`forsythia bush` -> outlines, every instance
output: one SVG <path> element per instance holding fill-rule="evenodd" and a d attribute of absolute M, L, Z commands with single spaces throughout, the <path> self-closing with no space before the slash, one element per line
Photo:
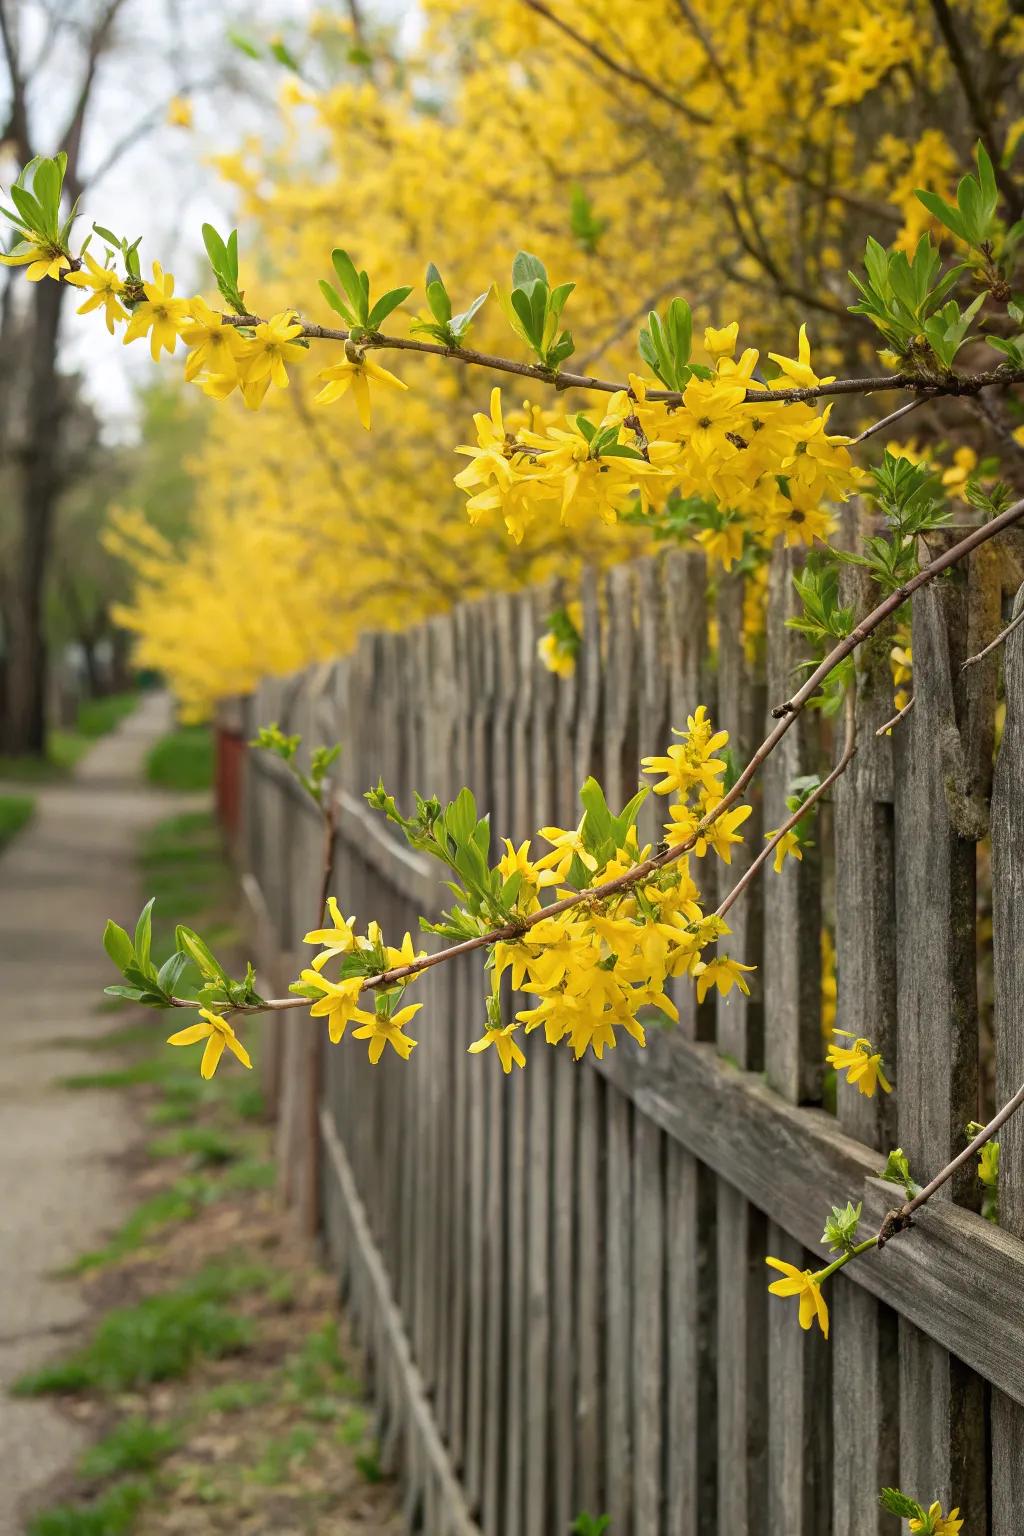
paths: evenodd
<path fill-rule="evenodd" d="M 446 942 L 431 954 L 354 923 L 329 896 L 305 940 L 315 952 L 285 999 L 262 999 L 252 972 L 232 979 L 199 935 L 179 927 L 175 955 L 158 971 L 150 959 L 150 906 L 133 937 L 110 923 L 105 943 L 124 980 L 110 991 L 148 1006 L 199 1010 L 171 1045 L 203 1045 L 201 1072 L 212 1076 L 225 1050 L 250 1065 L 232 1021 L 254 1011 L 308 1008 L 338 1044 L 349 1030 L 376 1063 L 387 1049 L 408 1060 L 419 1003 L 405 997 L 427 969 L 466 949 L 483 949 L 489 981 L 475 1054 L 492 1050 L 506 1073 L 524 1065 L 526 1037 L 600 1057 L 625 1033 L 642 1046 L 646 1011 L 676 1017 L 669 981 L 691 977 L 699 996 L 747 989 L 748 965 L 722 945 L 749 873 L 713 909 L 700 890 L 703 858 L 729 863 L 750 811 L 745 789 L 803 708 L 847 709 L 843 753 L 826 779 L 802 779 L 753 866 L 800 858 L 814 807 L 853 756 L 854 649 L 887 618 L 899 623 L 891 662 L 901 710 L 912 700 L 908 594 L 1024 515 L 998 471 L 962 447 L 940 474 L 929 447 L 863 448 L 875 432 L 931 397 L 1008 393 L 1024 376 L 1024 301 L 1015 295 L 1022 208 L 1012 164 L 1024 123 L 1001 104 L 982 112 L 972 170 L 954 185 L 959 152 L 923 111 L 966 67 L 956 49 L 929 46 L 928 9 L 913 3 L 850 17 L 846 4 L 632 6 L 433 0 L 419 56 L 367 58 L 335 17 L 319 21 L 303 71 L 284 45 L 283 135 L 220 160 L 240 194 L 245 236 L 203 229 L 213 280 L 204 294 L 186 292 L 134 239 L 97 224 L 83 240 L 62 200 L 63 158 L 33 162 L 10 191 L 16 243 L 4 260 L 78 291 L 81 312 L 126 344 L 142 343 L 222 406 L 195 470 L 204 492 L 193 539 L 177 551 L 128 509 L 116 517 L 112 541 L 134 562 L 139 582 L 126 620 L 194 715 L 263 676 L 343 651 L 365 627 L 409 622 L 475 593 L 559 573 L 570 588 L 581 562 L 615 560 L 660 536 L 695 541 L 715 568 L 747 575 L 747 629 L 756 633 L 771 548 L 795 544 L 812 552 L 797 582 L 811 671 L 750 763 L 738 773 L 703 706 L 660 754 L 643 759 L 646 783 L 623 809 L 610 808 L 595 779 L 581 786 L 582 820 L 492 856 L 492 830 L 469 792 L 401 809 L 382 783 L 366 799 L 444 869 L 455 901 L 440 923 L 422 923 Z M 919 1188 L 898 1148 L 883 1173 L 906 1195 L 879 1232 L 859 1239 L 860 1207 L 833 1208 L 822 1238 L 835 1258 L 814 1274 L 772 1258 L 774 1294 L 797 1299 L 801 1326 L 829 1331 L 823 1283 L 844 1264 L 895 1236 L 951 1170 Z M 871 1040 L 834 1034 L 827 1059 L 862 1095 L 893 1089 Z M 296 773 L 332 828 L 329 749 L 298 771 L 298 741 L 269 726 L 258 740 Z M 1015 69 L 1024 50 L 1024 21 L 994 0 L 975 19 L 984 44 Z M 539 646 L 546 665 L 569 673 L 580 642 L 581 611 L 568 600 Z M 947 522 L 949 494 L 975 509 L 976 530 L 926 566 L 921 537 Z M 875 513 L 870 533 L 852 552 L 831 547 L 839 506 L 857 491 Z M 959 1517 L 885 1489 L 882 1500 L 917 1532 L 956 1533 Z M 839 600 L 842 561 L 858 563 L 876 586 L 877 606 L 861 615 Z M 635 819 L 648 792 L 666 799 L 662 841 L 641 847 Z M 1024 1092 L 971 1142 L 994 1189 L 998 1165 L 992 1138 Z M 888 418 L 864 402 L 898 388 L 911 398 Z M 504 976 L 530 1003 L 506 1020 L 500 990 Z M 309 80 L 347 56 L 349 79 L 317 89 Z M 1002 426 L 1008 453 L 1023 440 L 1011 416 Z M 837 431 L 831 412 L 845 398 L 849 432 Z M 195 997 L 178 995 L 187 971 L 201 978 Z M 425 267 L 420 296 L 407 279 Z"/>

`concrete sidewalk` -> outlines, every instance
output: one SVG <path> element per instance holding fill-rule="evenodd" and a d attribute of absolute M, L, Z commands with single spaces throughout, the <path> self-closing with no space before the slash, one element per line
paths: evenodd
<path fill-rule="evenodd" d="M 74 1047 L 74 1040 L 107 1032 L 117 1020 L 97 1010 L 104 986 L 115 979 L 100 940 L 108 915 L 131 929 L 142 904 L 135 859 L 141 830 L 200 798 L 169 795 L 144 786 L 143 767 L 148 748 L 172 725 L 169 699 L 149 694 L 117 730 L 96 743 L 68 782 L 39 788 L 36 815 L 0 858 L 0 1260 L 0 1536 L 23 1536 L 19 1507 L 26 1496 L 73 1463 L 82 1448 L 76 1427 L 47 1400 L 11 1399 L 4 1390 L 15 1377 L 73 1344 L 85 1314 L 76 1286 L 53 1273 L 87 1248 L 96 1247 L 127 1212 L 116 1160 L 137 1135 L 120 1094 L 103 1091 L 69 1092 L 54 1085 L 63 1076 L 97 1070 L 96 1055 Z"/>

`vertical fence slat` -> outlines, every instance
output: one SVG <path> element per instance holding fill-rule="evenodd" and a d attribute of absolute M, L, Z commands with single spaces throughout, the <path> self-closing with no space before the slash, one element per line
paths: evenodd
<path fill-rule="evenodd" d="M 527 1294 L 524 1435 L 524 1530 L 528 1533 L 549 1529 L 552 1521 L 547 1472 L 548 1437 L 555 1432 L 551 1386 L 550 1350 L 554 1275 L 550 1233 L 555 1174 L 552 1135 L 553 1054 L 540 1040 L 528 1054 L 528 1153 L 526 1161 L 526 1232 Z M 552 751 L 557 730 L 557 677 L 537 662 L 536 640 L 555 604 L 554 588 L 549 585 L 533 594 L 529 661 L 533 669 L 530 772 L 532 825 L 525 830 L 551 824 L 556 814 L 557 768 Z"/>
<path fill-rule="evenodd" d="M 635 1483 L 636 1430 L 634 1384 L 639 1362 L 633 1330 L 637 1295 L 632 1263 L 634 1242 L 633 1219 L 640 1192 L 635 1182 L 637 1168 L 633 1155 L 633 1109 L 627 1097 L 610 1086 L 605 1095 L 606 1178 L 607 1182 L 604 1345 L 606 1353 L 604 1391 L 606 1403 L 604 1430 L 608 1494 L 604 1502 L 613 1527 L 625 1533 L 642 1529 Z M 600 742 L 604 754 L 598 771 L 610 806 L 616 811 L 634 791 L 637 771 L 635 731 L 636 688 L 631 684 L 636 673 L 633 572 L 625 566 L 610 571 L 604 584 L 603 627 L 603 686 Z M 588 770 L 584 756 L 577 758 L 580 782 Z M 632 1049 L 624 1035 L 615 1049 Z"/>
<path fill-rule="evenodd" d="M 470 1070 L 468 1076 L 470 1105 L 468 1162 L 470 1182 L 469 1201 L 469 1322 L 466 1417 L 467 1426 L 466 1485 L 471 1504 L 479 1509 L 483 1491 L 483 1439 L 486 1408 L 484 1382 L 487 1295 L 489 1283 L 485 1243 L 486 1219 L 486 1196 L 489 1174 L 486 1141 L 486 1094 L 484 1075 Z M 489 776 L 490 748 L 490 711 L 495 683 L 487 611 L 482 603 L 471 608 L 468 639 L 473 666 L 471 753 L 468 782 L 480 801 L 486 792 Z"/>
<path fill-rule="evenodd" d="M 819 837 L 800 862 L 789 858 L 778 874 L 769 866 L 764 874 L 764 971 L 763 975 L 764 1055 L 768 1083 L 792 1104 L 820 1097 L 822 1062 L 820 974 L 821 875 Z M 831 1525 L 830 1433 L 830 1357 L 827 1344 L 816 1328 L 809 1332 L 793 1328 L 789 1310 L 775 1303 L 768 1309 L 768 1467 L 769 1529 L 814 1536 Z M 794 551 L 779 547 L 773 556 L 769 579 L 766 645 L 768 696 L 772 703 L 790 695 L 801 649 L 785 622 L 798 608 L 792 579 L 802 563 Z M 765 828 L 777 828 L 787 817 L 786 801 L 795 779 L 818 768 L 817 720 L 812 715 L 797 723 L 765 765 L 763 790 Z M 773 1224 L 768 1225 L 768 1252 L 802 1269 L 816 1266 L 817 1260 Z"/>
<path fill-rule="evenodd" d="M 992 853 L 994 1006 L 994 1030 L 996 1049 L 996 1103 L 1007 1102 L 1024 1081 L 1024 1030 L 1020 1005 L 1024 994 L 1024 629 L 1018 629 L 1005 644 L 1004 672 L 1006 719 L 996 764 L 991 823 Z M 1017 1536 L 1024 1507 L 1024 1408 L 997 1390 L 992 1393 L 992 1536 Z M 999 1225 L 1019 1237 L 1024 1237 L 1024 1124 L 1019 1113 L 1000 1132 Z M 1024 601 L 1024 587 L 1016 600 Z"/>
<path fill-rule="evenodd" d="M 889 658 L 892 630 L 885 627 L 857 652 L 855 725 L 858 750 L 834 791 L 835 948 L 838 985 L 836 1026 L 858 1036 L 866 1033 L 884 1056 L 887 1070 L 898 1076 L 896 1016 L 896 938 L 892 739 L 875 733 L 893 715 L 893 688 Z M 899 1481 L 899 1403 L 898 1328 L 896 1315 L 841 1273 L 833 1282 L 831 1347 L 833 1354 L 833 1499 L 835 1536 L 899 1536 L 900 1522 L 863 1494 L 864 1487 L 892 1486 Z M 869 1099 L 844 1082 L 836 1082 L 837 1118 L 848 1134 L 880 1150 L 879 1168 L 887 1148 L 896 1145 L 895 1095 L 876 1094 Z M 870 606 L 871 590 L 867 579 L 852 568 L 846 573 L 844 598 L 858 615 Z"/>
<path fill-rule="evenodd" d="M 761 883 L 764 890 L 764 969 L 765 1065 L 768 1083 L 792 1103 L 820 1101 L 822 1070 L 820 961 L 821 859 L 819 834 L 800 860 L 787 858 L 778 874 L 769 865 Z M 800 607 L 792 580 L 803 565 L 795 550 L 778 547 L 771 561 L 767 626 L 768 698 L 772 704 L 790 695 L 805 648 L 786 622 Z M 819 768 L 818 716 L 807 711 L 767 760 L 763 772 L 764 822 L 766 832 L 782 825 L 789 813 L 785 803 L 796 778 L 815 772 Z"/>
<path fill-rule="evenodd" d="M 931 1177 L 964 1143 L 964 1127 L 976 1113 L 978 1072 L 975 964 L 975 844 L 957 824 L 966 805 L 971 747 L 959 670 L 968 634 L 966 577 L 955 570 L 938 586 L 924 588 L 914 596 L 912 618 L 915 707 L 897 738 L 896 833 L 898 1091 L 897 1108 L 899 1140 L 919 1181 Z M 984 1429 L 984 1390 L 979 1378 L 907 1320 L 900 1319 L 900 1486 L 927 1505 L 933 1499 L 958 1502 L 982 1530 L 987 1522 Z M 968 1168 L 936 1197 L 963 1200 L 970 1196 L 974 1171 Z"/>
<path fill-rule="evenodd" d="M 767 1291 L 765 1277 L 766 1221 L 730 1184 L 718 1180 L 716 1226 L 717 1243 L 718 1515 L 720 1529 L 755 1536 L 767 1530 Z M 721 577 L 717 601 L 718 669 L 715 726 L 728 730 L 736 761 L 744 761 L 759 736 L 765 690 L 751 674 L 743 652 L 743 578 L 735 575 Z M 750 999 L 734 991 L 726 998 L 717 998 L 716 1037 L 719 1050 L 745 1068 L 759 1068 L 763 1061 L 762 975 L 760 969 L 752 975 Z M 762 897 L 756 882 L 728 916 L 732 935 L 720 943 L 719 951 L 761 967 Z M 733 864 L 717 866 L 718 886 L 721 895 L 742 875 L 760 841 L 761 818 L 758 805 L 744 826 L 745 841 L 733 850 Z M 700 872 L 705 883 L 713 877 L 706 858 Z"/>
<path fill-rule="evenodd" d="M 506 1422 L 505 1401 L 505 1367 L 508 1288 L 506 1232 L 507 1129 L 508 1105 L 503 1083 L 492 1073 L 481 1073 L 487 1116 L 487 1141 L 486 1280 L 487 1292 L 485 1374 L 484 1476 L 481 1508 L 483 1529 L 499 1533 L 502 1528 L 503 1481 Z M 491 738 L 489 801 L 494 827 L 510 824 L 509 744 L 513 701 L 506 682 L 513 674 L 514 657 L 511 599 L 503 595 L 490 602 L 492 659 L 495 681 L 489 726 Z"/>

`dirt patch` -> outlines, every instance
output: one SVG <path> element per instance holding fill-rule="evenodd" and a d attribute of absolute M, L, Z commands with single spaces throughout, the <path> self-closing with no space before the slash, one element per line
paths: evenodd
<path fill-rule="evenodd" d="M 119 1169 L 134 1199 L 134 1211 L 106 1247 L 83 1257 L 64 1283 L 80 1288 L 92 1318 L 82 1337 L 20 1388 L 46 1392 L 88 1435 L 92 1445 L 71 1475 L 63 1475 L 34 1502 L 27 1529 L 34 1536 L 207 1536 L 228 1531 L 238 1536 L 398 1536 L 402 1529 L 396 1488 L 380 1473 L 372 1422 L 335 1298 L 337 1284 L 316 1267 L 274 1194 L 269 1129 L 238 1113 L 238 1086 L 231 1072 L 190 1111 L 187 1127 L 167 1126 L 167 1108 L 180 1096 L 182 1066 L 173 1058 L 165 1081 L 129 1089 L 142 1120 L 157 1123 L 149 1141 L 126 1152 Z"/>

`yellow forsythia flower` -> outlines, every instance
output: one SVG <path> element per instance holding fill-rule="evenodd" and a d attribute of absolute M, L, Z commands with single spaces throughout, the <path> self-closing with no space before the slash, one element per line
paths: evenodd
<path fill-rule="evenodd" d="M 933 1501 L 924 1519 L 913 1517 L 909 1522 L 909 1531 L 916 1533 L 926 1533 L 926 1536 L 958 1536 L 964 1521 L 958 1518 L 960 1509 L 952 1508 L 948 1515 L 944 1515 L 939 1501 Z"/>
<path fill-rule="evenodd" d="M 468 1048 L 469 1053 L 478 1054 L 493 1046 L 497 1052 L 503 1071 L 507 1074 L 511 1073 L 513 1063 L 521 1068 L 525 1066 L 525 1056 L 514 1038 L 515 1032 L 519 1027 L 518 1021 L 499 1028 L 488 1028 L 483 1036 L 471 1043 Z"/>
<path fill-rule="evenodd" d="M 799 1320 L 801 1328 L 808 1331 L 816 1320 L 826 1340 L 829 1332 L 829 1313 L 816 1276 L 808 1271 L 801 1271 L 789 1263 L 770 1256 L 765 1259 L 766 1264 L 782 1272 L 784 1278 L 769 1284 L 769 1293 L 784 1297 L 799 1296 Z"/>
<path fill-rule="evenodd" d="M 168 103 L 166 120 L 169 125 L 188 129 L 193 126 L 193 110 L 191 102 L 186 97 L 176 96 Z"/>
<path fill-rule="evenodd" d="M 882 1069 L 881 1053 L 873 1052 L 869 1040 L 862 1038 L 854 1038 L 850 1032 L 833 1029 L 832 1035 L 855 1040 L 852 1047 L 845 1047 L 833 1044 L 828 1047 L 826 1061 L 838 1071 L 846 1071 L 847 1082 L 857 1087 L 863 1096 L 873 1097 L 878 1085 L 887 1093 L 892 1091 Z"/>
<path fill-rule="evenodd" d="M 352 1015 L 353 1019 L 361 1022 L 361 1027 L 353 1031 L 353 1038 L 367 1039 L 369 1059 L 374 1065 L 378 1063 L 387 1044 L 404 1060 L 408 1059 L 418 1042 L 404 1034 L 404 1027 L 423 1006 L 419 1002 L 399 1010 L 393 1017 L 378 1013 L 370 1014 L 357 1008 Z"/>
<path fill-rule="evenodd" d="M 229 1049 L 246 1068 L 252 1068 L 251 1059 L 224 1016 L 204 1007 L 199 1009 L 202 1022 L 188 1026 L 169 1037 L 167 1043 L 176 1046 L 186 1046 L 207 1040 L 201 1063 L 201 1074 L 204 1079 L 212 1078 L 225 1048 Z"/>

